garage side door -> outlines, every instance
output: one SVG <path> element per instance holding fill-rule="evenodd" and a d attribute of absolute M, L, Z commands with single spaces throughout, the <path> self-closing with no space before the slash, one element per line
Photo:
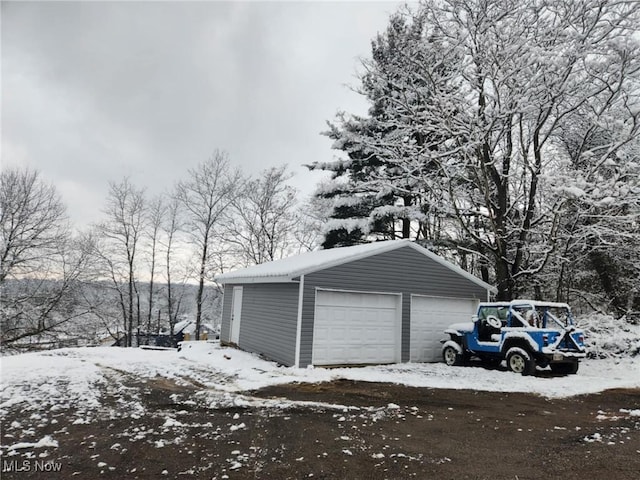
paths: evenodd
<path fill-rule="evenodd" d="M 394 363 L 400 360 L 400 303 L 401 295 L 317 290 L 313 340 L 313 355 L 312 364 L 317 365 L 366 364 Z"/>
<path fill-rule="evenodd" d="M 410 341 L 410 361 L 415 362 L 435 362 L 441 360 L 441 345 L 440 340 L 446 337 L 444 330 L 451 324 L 471 321 L 472 315 L 476 312 L 478 301 L 469 299 L 461 299 L 434 297 L 412 296 L 411 302 Z"/>

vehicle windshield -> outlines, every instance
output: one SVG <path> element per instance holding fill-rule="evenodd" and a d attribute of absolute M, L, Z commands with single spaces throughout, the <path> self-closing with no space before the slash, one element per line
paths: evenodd
<path fill-rule="evenodd" d="M 494 316 L 498 318 L 503 324 L 506 324 L 508 313 L 508 306 L 492 306 L 487 305 L 481 307 L 478 313 L 478 318 L 481 320 L 486 320 L 490 316 Z"/>

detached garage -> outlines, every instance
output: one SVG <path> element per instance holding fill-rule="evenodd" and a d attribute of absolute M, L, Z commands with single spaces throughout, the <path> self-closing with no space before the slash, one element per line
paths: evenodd
<path fill-rule="evenodd" d="M 494 290 L 491 286 L 424 248 L 407 240 L 397 240 L 311 252 L 221 275 L 216 278 L 224 287 L 224 293 L 221 341 L 264 356 L 287 366 L 380 364 L 412 361 L 429 362 L 440 360 L 440 340 L 448 324 L 470 320 L 479 302 L 487 300 Z"/>

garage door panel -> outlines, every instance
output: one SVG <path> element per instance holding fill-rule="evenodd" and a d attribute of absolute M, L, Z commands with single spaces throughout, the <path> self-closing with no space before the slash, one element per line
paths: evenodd
<path fill-rule="evenodd" d="M 436 297 L 430 297 L 412 296 L 411 309 L 410 350 L 410 360 L 417 362 L 433 362 L 441 360 L 441 345 L 440 340 L 445 337 L 444 331 L 450 324 L 469 321 L 476 310 L 478 301 L 470 299 L 460 299 Z"/>
<path fill-rule="evenodd" d="M 400 296 L 389 294 L 375 294 L 348 292 L 318 291 L 316 299 L 316 312 L 314 324 L 313 363 L 317 365 L 340 364 L 388 363 L 399 361 L 399 348 Z"/>

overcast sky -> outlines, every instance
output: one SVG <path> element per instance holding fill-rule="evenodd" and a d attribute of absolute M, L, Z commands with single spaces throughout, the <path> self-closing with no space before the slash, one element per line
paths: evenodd
<path fill-rule="evenodd" d="M 330 140 L 320 134 L 338 110 L 365 113 L 367 104 L 347 86 L 354 86 L 360 58 L 370 55 L 370 40 L 385 28 L 389 16 L 401 3 L 393 2 L 2 2 L 2 166 L 27 166 L 39 170 L 45 179 L 55 184 L 67 205 L 70 218 L 80 227 L 100 219 L 110 181 L 120 181 L 125 175 L 152 194 L 168 189 L 191 168 L 209 157 L 215 149 L 227 150 L 232 161 L 248 172 L 258 172 L 267 167 L 288 164 L 296 176 L 291 183 L 309 195 L 323 174 L 310 174 L 301 164 L 333 159 Z"/>

